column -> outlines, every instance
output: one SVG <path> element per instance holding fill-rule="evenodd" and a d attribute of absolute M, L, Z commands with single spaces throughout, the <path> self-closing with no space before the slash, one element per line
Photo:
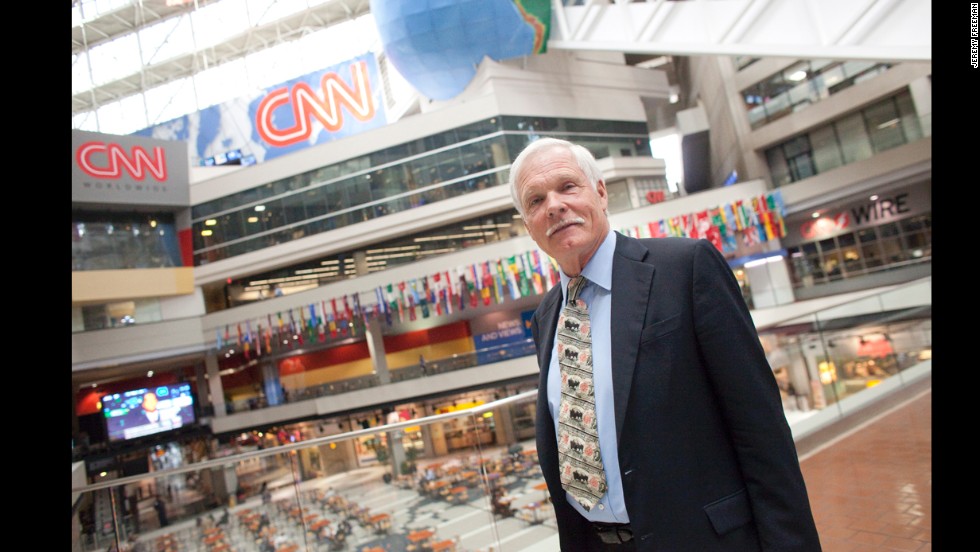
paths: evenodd
<path fill-rule="evenodd" d="M 433 444 L 432 427 L 433 424 L 430 423 L 421 425 L 421 433 L 423 444 L 423 454 L 425 458 L 433 458 L 436 456 Z M 428 402 L 426 402 L 422 405 L 423 411 L 422 417 L 427 417 L 433 414 L 432 405 Z"/>
<path fill-rule="evenodd" d="M 493 410 L 495 430 L 495 437 L 498 444 L 503 445 L 509 445 L 516 442 L 513 419 L 511 415 L 512 405 L 503 405 Z"/>
<path fill-rule="evenodd" d="M 213 415 L 219 417 L 227 415 L 223 392 L 223 388 L 219 372 L 219 368 L 216 351 L 210 349 L 205 356 L 205 362 L 208 387 L 207 386 L 210 403 L 213 408 Z"/>
<path fill-rule="evenodd" d="M 366 251 L 362 250 L 356 250 L 353 255 L 356 276 L 365 276 L 369 274 Z"/>
<path fill-rule="evenodd" d="M 794 298 L 793 290 L 788 268 L 787 261 L 782 258 L 770 257 L 775 260 L 763 259 L 746 263 L 744 268 L 751 290 L 754 309 L 765 308 L 793 302 Z"/>
<path fill-rule="evenodd" d="M 279 405 L 285 403 L 285 399 L 277 365 L 273 362 L 263 362 L 260 367 L 263 380 L 263 387 L 265 392 L 267 404 L 269 406 Z"/>
<path fill-rule="evenodd" d="M 199 397 L 200 405 L 203 412 L 210 410 L 212 411 L 212 417 L 214 409 L 208 393 L 205 393 L 204 390 L 209 389 L 208 384 L 208 379 L 206 369 L 206 362 L 204 363 L 199 362 L 194 366 L 195 374 L 195 382 Z"/>
<path fill-rule="evenodd" d="M 402 475 L 402 465 L 406 458 L 406 454 L 402 437 L 404 431 L 400 430 L 391 430 L 386 432 L 386 436 L 388 443 L 390 465 L 392 466 L 392 472 L 395 476 Z"/>
<path fill-rule="evenodd" d="M 366 338 L 371 358 L 374 371 L 382 385 L 391 383 L 390 374 L 388 370 L 382 331 L 382 323 L 379 317 L 368 317 L 368 322 L 366 328 Z"/>
<path fill-rule="evenodd" d="M 931 136 L 931 107 L 932 103 L 931 98 L 931 77 L 922 77 L 910 83 L 909 88 L 922 130 L 923 136 Z"/>

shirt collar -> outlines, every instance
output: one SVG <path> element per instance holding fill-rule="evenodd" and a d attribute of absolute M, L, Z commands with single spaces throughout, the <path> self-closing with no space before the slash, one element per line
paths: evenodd
<path fill-rule="evenodd" d="M 616 237 L 616 232 L 611 229 L 595 253 L 582 270 L 582 275 L 590 282 L 597 285 L 607 291 L 611 291 L 612 265 L 615 251 Z M 567 287 L 571 278 L 559 269 L 560 278 L 564 296 L 567 300 Z"/>

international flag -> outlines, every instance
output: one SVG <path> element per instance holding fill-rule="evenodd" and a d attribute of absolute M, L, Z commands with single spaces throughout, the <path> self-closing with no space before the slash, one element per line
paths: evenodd
<path fill-rule="evenodd" d="M 516 258 L 513 256 L 506 258 L 506 266 L 502 267 L 506 277 L 507 287 L 509 288 L 512 300 L 517 300 L 522 296 L 519 287 L 517 276 Z"/>
<path fill-rule="evenodd" d="M 246 321 L 247 331 L 241 339 L 241 343 L 243 348 L 243 352 L 246 359 L 251 359 L 251 336 L 250 321 Z M 240 335 L 241 333 L 241 326 L 240 322 L 238 326 L 239 330 Z"/>
<path fill-rule="evenodd" d="M 348 296 L 345 294 L 342 299 L 344 310 L 344 318 L 343 333 L 346 334 L 349 330 L 352 336 L 354 333 L 354 314 L 348 300 Z"/>

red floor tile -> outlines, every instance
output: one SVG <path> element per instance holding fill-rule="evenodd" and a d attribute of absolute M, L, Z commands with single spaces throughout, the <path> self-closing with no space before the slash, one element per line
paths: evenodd
<path fill-rule="evenodd" d="M 931 552 L 932 544 L 932 450 L 931 390 L 884 414 L 826 448 L 801 459 L 801 467 L 808 486 L 814 516 L 825 552 Z"/>

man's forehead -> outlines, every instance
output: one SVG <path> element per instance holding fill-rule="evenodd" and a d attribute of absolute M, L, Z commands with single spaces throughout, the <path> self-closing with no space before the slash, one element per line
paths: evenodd
<path fill-rule="evenodd" d="M 575 164 L 549 164 L 541 167 L 537 170 L 526 173 L 522 179 L 527 190 L 534 187 L 549 186 L 570 181 L 577 181 L 582 179 L 583 174 Z"/>

